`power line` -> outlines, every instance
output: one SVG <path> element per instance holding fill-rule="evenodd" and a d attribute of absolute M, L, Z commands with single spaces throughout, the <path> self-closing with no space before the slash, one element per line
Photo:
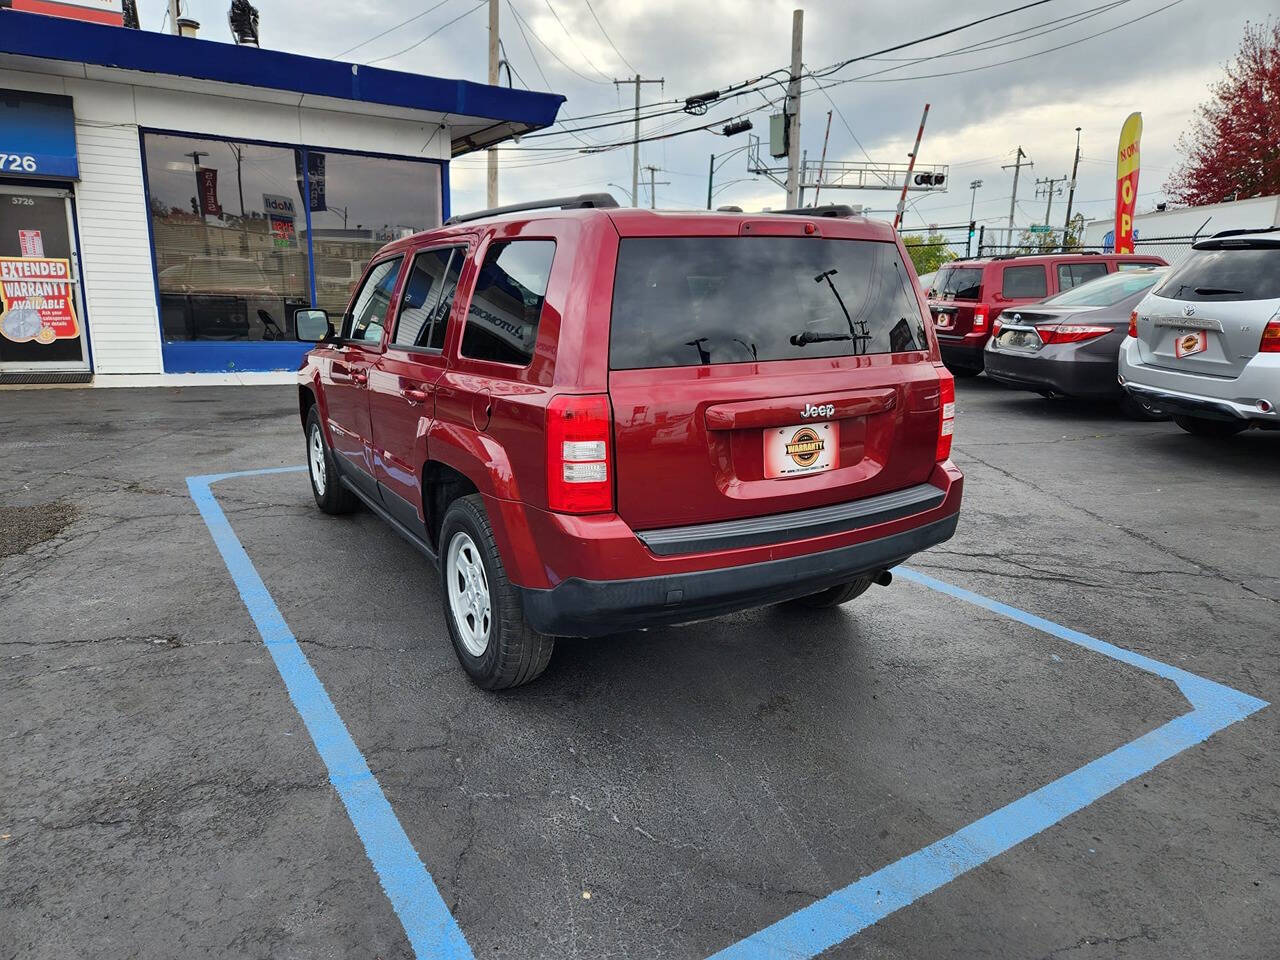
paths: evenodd
<path fill-rule="evenodd" d="M 369 65 L 384 62 L 398 57 L 415 49 L 448 27 L 488 4 L 489 0 L 481 0 L 477 4 L 458 16 L 446 22 L 415 43 L 395 53 L 368 61 Z"/>
<path fill-rule="evenodd" d="M 590 0 L 583 0 L 602 34 L 623 63 L 634 73 L 640 72 L 626 59 L 613 41 L 600 20 L 593 7 Z"/>
<path fill-rule="evenodd" d="M 519 23 L 521 23 L 548 53 L 567 70 L 586 82 L 603 85 L 604 81 L 597 80 L 581 73 L 566 62 L 541 38 L 533 28 L 522 16 L 512 3 L 511 0 L 507 0 L 509 8 Z"/>
<path fill-rule="evenodd" d="M 442 0 L 428 9 L 400 22 L 376 35 L 334 55 L 332 59 L 338 59 L 399 29 L 427 15 L 450 1 L 451 0 Z"/>
<path fill-rule="evenodd" d="M 575 38 L 570 33 L 552 4 L 550 0 L 544 0 L 544 2 L 560 27 L 577 51 L 592 69 L 607 80 L 611 79 L 598 68 L 582 49 Z"/>

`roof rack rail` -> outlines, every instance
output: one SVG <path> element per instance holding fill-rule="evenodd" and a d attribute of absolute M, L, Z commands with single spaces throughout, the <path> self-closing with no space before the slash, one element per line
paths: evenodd
<path fill-rule="evenodd" d="M 505 214 L 544 209 L 558 208 L 563 210 L 601 208 L 615 208 L 619 206 L 615 198 L 610 194 L 601 192 L 554 198 L 508 205 L 452 216 L 444 223 L 447 226 Z"/>
<path fill-rule="evenodd" d="M 1218 232 L 1212 235 L 1214 239 L 1218 238 L 1238 236 L 1247 234 L 1266 233 L 1280 230 L 1280 225 L 1259 228 L 1243 229 L 1231 229 Z"/>
<path fill-rule="evenodd" d="M 1063 256 L 1101 256 L 1102 252 L 1094 250 L 1042 250 L 1040 251 L 1026 251 L 984 255 L 984 259 L 997 260 L 1007 260 L 1028 257 Z M 972 258 L 956 258 L 959 259 L 977 259 L 978 257 Z"/>
<path fill-rule="evenodd" d="M 854 217 L 856 214 L 852 207 L 846 204 L 830 204 L 804 208 L 798 208 L 763 211 L 772 214 L 809 216 L 835 218 Z"/>

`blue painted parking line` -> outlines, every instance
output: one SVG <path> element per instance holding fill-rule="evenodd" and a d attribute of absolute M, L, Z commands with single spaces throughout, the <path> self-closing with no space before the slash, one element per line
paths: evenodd
<path fill-rule="evenodd" d="M 933 843 L 793 913 L 715 955 L 711 960 L 796 960 L 813 957 L 1057 823 L 1161 763 L 1268 705 L 1266 701 L 902 566 L 894 574 L 1175 683 L 1191 705 L 1191 711 Z M 471 950 L 373 775 L 213 495 L 210 484 L 228 478 L 302 471 L 301 466 L 236 472 L 188 478 L 188 486 L 239 591 L 324 762 L 380 880 L 419 958 L 472 958 Z"/>
<path fill-rule="evenodd" d="M 329 778 L 340 797 L 417 957 L 447 960 L 472 960 L 473 954 L 460 929 L 328 695 L 212 493 L 211 484 L 227 478 L 302 471 L 301 466 L 188 477 L 188 487 L 241 596 L 328 771 Z"/>

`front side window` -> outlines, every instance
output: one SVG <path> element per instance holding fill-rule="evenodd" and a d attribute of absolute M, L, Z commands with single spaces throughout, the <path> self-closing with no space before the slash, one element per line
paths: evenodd
<path fill-rule="evenodd" d="M 379 263 L 372 268 L 352 307 L 344 325 L 343 339 L 373 343 L 380 342 L 386 321 L 388 308 L 396 286 L 401 258 L 396 257 Z"/>
<path fill-rule="evenodd" d="M 670 367 L 882 354 L 928 348 L 922 318 L 911 279 L 895 245 L 888 242 L 800 237 L 627 237 L 621 241 L 616 272 L 610 338 L 611 369 Z"/>
<path fill-rule="evenodd" d="M 555 249 L 554 240 L 516 240 L 492 244 L 478 273 L 467 315 L 460 352 L 465 357 L 523 366 L 531 363 Z"/>
<path fill-rule="evenodd" d="M 1104 263 L 1066 263 L 1058 265 L 1057 270 L 1059 291 L 1066 291 L 1087 282 L 1107 275 L 1107 269 Z"/>
<path fill-rule="evenodd" d="M 167 341 L 211 340 L 234 341 L 293 340 L 295 312 L 311 307 L 311 282 L 306 232 L 306 210 L 296 171 L 296 151 L 290 148 L 146 133 L 143 140 L 147 166 L 148 201 L 158 282 L 163 334 Z"/>
<path fill-rule="evenodd" d="M 393 342 L 398 346 L 433 349 L 441 349 L 444 341 L 445 329 L 465 254 L 465 248 L 448 247 L 421 252 L 415 258 L 401 299 L 399 316 Z"/>
<path fill-rule="evenodd" d="M 1040 265 L 1005 267 L 1003 272 L 1002 295 L 1005 299 L 1040 298 L 1047 294 L 1047 280 L 1044 267 Z"/>

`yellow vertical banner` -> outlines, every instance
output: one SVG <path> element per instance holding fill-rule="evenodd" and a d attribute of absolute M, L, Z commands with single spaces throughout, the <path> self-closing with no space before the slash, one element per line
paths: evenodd
<path fill-rule="evenodd" d="M 1133 223 L 1140 170 L 1140 142 L 1142 130 L 1142 117 L 1138 111 L 1129 115 L 1122 126 L 1118 146 L 1115 218 L 1114 233 L 1114 249 L 1116 253 L 1134 253 Z"/>

